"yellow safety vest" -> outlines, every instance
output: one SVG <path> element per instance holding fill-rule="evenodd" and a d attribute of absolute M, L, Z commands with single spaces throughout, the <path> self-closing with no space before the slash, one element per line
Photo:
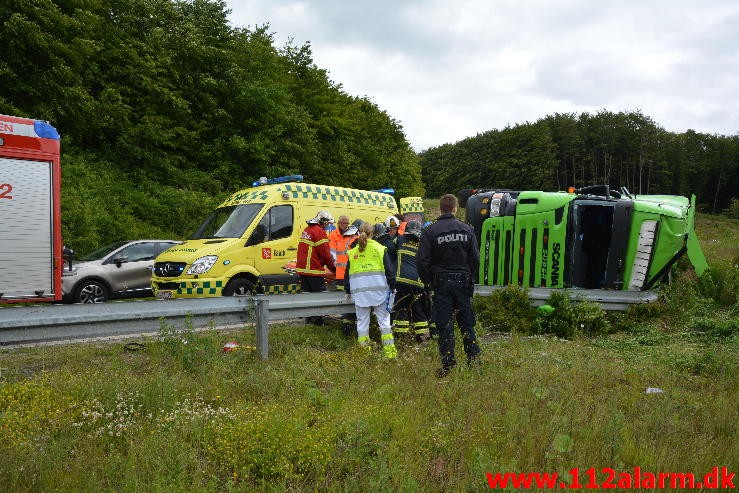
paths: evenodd
<path fill-rule="evenodd" d="M 386 248 L 374 240 L 369 239 L 364 251 L 360 251 L 358 245 L 349 251 L 349 280 L 351 293 L 357 306 L 377 306 L 384 302 L 387 296 L 389 288 L 385 274 L 384 259 Z"/>

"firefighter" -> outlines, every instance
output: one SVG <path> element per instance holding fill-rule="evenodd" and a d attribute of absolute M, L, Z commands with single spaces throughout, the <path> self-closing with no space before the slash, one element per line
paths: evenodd
<path fill-rule="evenodd" d="M 390 216 L 385 220 L 385 225 L 387 229 L 387 233 L 391 238 L 396 238 L 399 233 L 399 228 L 401 224 L 401 220 L 394 216 Z"/>
<path fill-rule="evenodd" d="M 404 235 L 398 236 L 397 245 L 397 256 L 396 283 L 397 289 L 393 325 L 394 332 L 398 334 L 413 334 L 418 342 L 426 342 L 429 338 L 429 319 L 428 314 L 429 304 L 426 291 L 419 277 L 416 264 L 416 260 L 421 232 L 421 224 L 417 221 L 408 221 Z"/>
<path fill-rule="evenodd" d="M 295 271 L 299 274 L 302 292 L 322 292 L 325 288 L 325 268 L 334 273 L 336 269 L 330 250 L 325 227 L 333 222 L 333 218 L 328 211 L 320 211 L 315 217 L 307 221 L 308 226 L 303 230 L 298 245 L 296 266 Z M 308 317 L 305 322 L 323 325 L 323 317 Z"/>
<path fill-rule="evenodd" d="M 348 297 L 353 296 L 356 311 L 357 323 L 358 343 L 362 346 L 369 347 L 370 341 L 369 333 L 370 317 L 371 311 L 374 311 L 381 334 L 383 352 L 386 358 L 391 359 L 396 357 L 397 353 L 391 328 L 390 313 L 393 304 L 395 285 L 395 277 L 387 249 L 379 243 L 373 239 L 374 228 L 370 223 L 363 223 L 359 230 L 359 235 L 356 246 L 349 251 L 349 259 L 347 269 L 348 274 L 345 278 L 345 289 Z"/>
<path fill-rule="evenodd" d="M 471 226 L 456 219 L 457 203 L 456 195 L 446 194 L 440 198 L 440 209 L 442 213 L 436 222 L 427 228 L 421 236 L 417 260 L 418 272 L 423 283 L 432 286 L 434 291 L 434 316 L 439 337 L 439 347 L 441 366 L 435 373 L 439 378 L 446 376 L 456 364 L 454 349 L 453 312 L 458 309 L 457 320 L 462 334 L 463 344 L 469 366 L 479 360 L 480 349 L 475 332 L 476 319 L 471 307 L 471 300 L 474 289 L 474 274 L 478 272 L 479 254 L 475 233 Z"/>

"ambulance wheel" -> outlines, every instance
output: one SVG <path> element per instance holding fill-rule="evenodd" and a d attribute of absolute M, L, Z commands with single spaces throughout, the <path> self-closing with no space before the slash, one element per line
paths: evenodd
<path fill-rule="evenodd" d="M 223 296 L 244 296 L 252 294 L 254 290 L 254 283 L 248 279 L 242 278 L 236 278 L 231 280 L 223 290 Z"/>
<path fill-rule="evenodd" d="M 107 301 L 109 297 L 108 293 L 108 289 L 102 282 L 94 280 L 84 280 L 75 288 L 74 301 L 76 303 L 101 303 Z"/>

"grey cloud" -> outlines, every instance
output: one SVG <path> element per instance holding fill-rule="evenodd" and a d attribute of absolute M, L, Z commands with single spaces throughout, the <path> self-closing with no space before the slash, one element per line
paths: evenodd
<path fill-rule="evenodd" d="M 294 2 L 267 0 L 230 0 L 235 23 L 254 25 L 269 21 L 279 40 L 293 38 L 296 43 L 311 42 L 316 62 L 350 93 L 370 97 L 395 118 L 401 121 L 416 149 L 460 139 L 460 132 L 479 132 L 538 118 L 553 112 L 595 111 L 604 108 L 616 111 L 640 109 L 668 129 L 679 131 L 689 128 L 727 133 L 738 132 L 739 104 L 735 99 L 739 68 L 739 2 L 731 0 L 666 0 L 601 2 L 589 0 L 425 0 L 358 2 L 322 0 Z"/>

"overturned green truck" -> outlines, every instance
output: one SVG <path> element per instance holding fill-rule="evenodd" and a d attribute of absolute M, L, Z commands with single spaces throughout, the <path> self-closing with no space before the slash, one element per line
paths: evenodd
<path fill-rule="evenodd" d="M 465 207 L 467 221 L 475 228 L 481 253 L 478 284 L 496 286 L 516 284 L 524 287 L 594 289 L 637 291 L 649 290 L 668 273 L 676 261 L 686 252 L 699 276 L 707 265 L 694 230 L 695 198 L 663 195 L 633 195 L 623 187 L 620 191 L 611 190 L 608 186 L 598 185 L 565 192 L 519 191 L 489 189 L 461 190 L 458 195 L 461 207 Z"/>

